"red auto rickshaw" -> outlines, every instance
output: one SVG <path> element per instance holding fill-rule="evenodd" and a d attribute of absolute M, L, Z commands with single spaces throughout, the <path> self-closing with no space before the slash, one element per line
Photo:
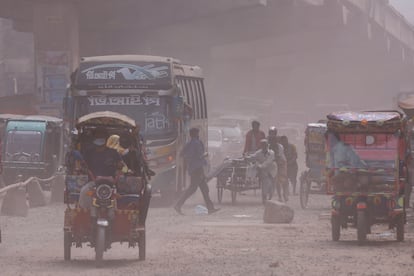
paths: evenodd
<path fill-rule="evenodd" d="M 375 224 L 388 224 L 390 229 L 396 228 L 396 237 L 398 241 L 404 241 L 404 226 L 406 222 L 406 213 L 404 201 L 404 191 L 407 185 L 407 157 L 405 128 L 406 124 L 404 115 L 397 111 L 375 111 L 371 112 L 340 112 L 328 114 L 326 141 L 327 149 L 327 193 L 333 195 L 331 216 L 332 232 L 332 240 L 339 241 L 341 228 L 352 226 L 356 227 L 359 246 L 366 242 L 367 234 L 371 234 L 371 226 Z"/>

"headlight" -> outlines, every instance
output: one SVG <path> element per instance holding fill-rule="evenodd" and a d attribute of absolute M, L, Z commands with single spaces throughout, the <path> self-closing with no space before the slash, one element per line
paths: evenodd
<path fill-rule="evenodd" d="M 112 195 L 112 189 L 109 185 L 105 184 L 102 184 L 98 186 L 96 190 L 96 194 L 97 198 L 101 200 L 105 200 L 109 199 Z"/>

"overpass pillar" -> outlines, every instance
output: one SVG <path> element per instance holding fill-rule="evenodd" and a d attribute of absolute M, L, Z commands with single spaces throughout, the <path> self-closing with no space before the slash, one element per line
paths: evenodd
<path fill-rule="evenodd" d="M 79 60 L 79 24 L 76 6 L 72 1 L 37 1 L 34 5 L 34 31 L 36 86 L 41 105 L 40 106 L 41 112 L 56 116 L 60 113 L 62 101 L 69 79 L 70 74 L 78 64 Z"/>

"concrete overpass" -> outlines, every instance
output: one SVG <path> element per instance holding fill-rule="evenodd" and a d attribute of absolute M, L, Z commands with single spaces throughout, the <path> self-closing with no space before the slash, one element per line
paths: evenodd
<path fill-rule="evenodd" d="M 356 108 L 368 108 L 385 107 L 390 104 L 393 96 L 401 90 L 412 90 L 414 86 L 412 78 L 414 71 L 414 28 L 384 0 L 217 0 L 176 0 L 172 1 L 136 0 L 113 1 L 109 0 L 60 1 L 56 0 L 0 0 L 0 17 L 11 18 L 17 30 L 35 33 L 37 87 L 47 95 L 46 101 L 59 102 L 60 97 L 52 96 L 63 91 L 53 87 L 63 84 L 62 76 L 66 76 L 75 67 L 80 56 L 120 53 L 135 53 L 174 56 L 186 62 L 199 64 L 205 69 L 210 93 L 210 106 L 221 107 L 236 96 L 257 96 L 273 100 L 278 109 L 303 109 L 321 102 L 330 104 L 347 103 Z"/>

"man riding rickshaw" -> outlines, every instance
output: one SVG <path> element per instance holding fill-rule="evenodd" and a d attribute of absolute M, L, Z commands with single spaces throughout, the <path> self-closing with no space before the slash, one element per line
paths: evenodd
<path fill-rule="evenodd" d="M 103 252 L 110 248 L 112 242 L 127 242 L 130 247 L 139 246 L 139 260 L 145 260 L 145 222 L 148 210 L 151 194 L 150 186 L 148 184 L 149 173 L 139 139 L 135 131 L 137 127 L 134 120 L 124 115 L 108 111 L 92 113 L 79 118 L 73 134 L 71 148 L 67 155 L 67 168 L 65 196 L 66 208 L 64 226 L 64 260 L 71 260 L 71 246 L 81 247 L 86 242 L 95 248 L 97 266 L 102 264 Z"/>

